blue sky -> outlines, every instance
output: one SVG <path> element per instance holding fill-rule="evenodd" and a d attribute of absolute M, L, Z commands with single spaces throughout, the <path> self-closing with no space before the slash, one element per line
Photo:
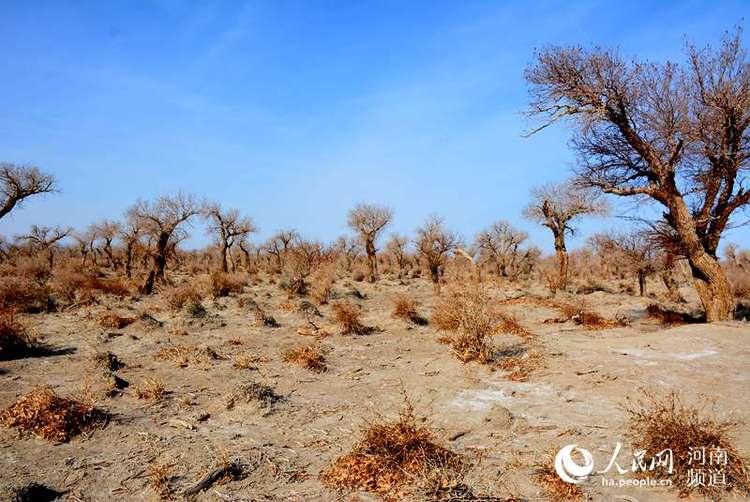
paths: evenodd
<path fill-rule="evenodd" d="M 522 114 L 529 96 L 522 74 L 535 49 L 552 43 L 617 46 L 622 54 L 657 60 L 680 60 L 686 37 L 699 44 L 716 43 L 723 32 L 749 16 L 749 2 L 488 2 L 346 1 L 190 2 L 186 1 L 24 2 L 1 0 L 0 5 L 0 159 L 38 165 L 58 176 L 62 193 L 31 201 L 0 223 L 0 234 L 14 235 L 34 224 L 83 226 L 102 218 L 117 218 L 136 200 L 184 189 L 249 214 L 260 228 L 257 241 L 282 228 L 297 228 L 306 238 L 332 239 L 346 231 L 346 211 L 360 200 L 387 204 L 395 209 L 394 230 L 409 234 L 432 212 L 445 216 L 448 225 L 468 238 L 495 219 L 506 219 L 529 231 L 535 244 L 549 251 L 552 237 L 543 229 L 520 218 L 532 184 L 565 179 L 573 162 L 566 127 L 554 127 L 530 138 L 520 137 L 528 125 Z M 624 225 L 620 219 L 585 222 L 574 244 L 580 244 L 591 232 Z M 726 239 L 750 247 L 750 230 L 731 231 Z M 207 241 L 199 224 L 190 243 L 197 246 Z"/>

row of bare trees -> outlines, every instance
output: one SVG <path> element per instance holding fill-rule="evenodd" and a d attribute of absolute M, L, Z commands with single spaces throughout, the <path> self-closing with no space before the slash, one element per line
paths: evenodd
<path fill-rule="evenodd" d="M 602 215 L 608 211 L 601 194 L 630 198 L 659 207 L 662 217 L 647 223 L 650 233 L 631 242 L 621 239 L 600 240 L 599 246 L 613 246 L 636 263 L 648 263 L 652 244 L 658 245 L 667 260 L 685 259 L 709 321 L 730 320 L 734 306 L 728 278 L 716 256 L 723 233 L 739 223 L 736 216 L 750 205 L 750 190 L 746 177 L 750 167 L 750 65 L 739 31 L 726 35 L 718 49 L 687 46 L 685 64 L 628 61 L 614 51 L 600 48 L 552 47 L 540 50 L 524 74 L 532 93 L 528 115 L 541 121 L 530 135 L 564 119 L 573 130 L 572 147 L 579 157 L 572 181 L 557 185 L 545 185 L 535 189 L 524 215 L 552 230 L 559 267 L 555 287 L 564 289 L 568 276 L 567 236 L 575 231 L 574 222 L 584 215 Z M 118 236 L 127 248 L 125 263 L 129 274 L 132 250 L 142 246 L 152 262 L 143 290 L 151 292 L 155 282 L 163 281 L 168 257 L 186 236 L 184 225 L 199 213 L 207 217 L 220 250 L 222 270 L 228 270 L 233 248 L 238 247 L 249 258 L 248 236 L 256 228 L 235 210 L 224 211 L 219 205 L 206 206 L 191 196 L 180 194 L 150 202 L 139 202 L 127 212 L 126 224 L 116 225 L 105 222 L 76 237 L 85 260 L 88 253 L 103 252 L 112 267 L 117 266 L 112 251 L 112 241 Z M 34 167 L 4 163 L 0 165 L 0 220 L 31 196 L 56 191 L 55 178 Z M 512 274 L 525 236 L 501 221 L 478 236 L 473 252 L 495 266 L 500 275 Z M 417 232 L 415 247 L 437 285 L 445 258 L 456 250 L 475 260 L 438 218 L 430 218 Z M 369 281 L 377 280 L 377 241 L 394 216 L 391 210 L 381 206 L 361 204 L 349 213 L 349 226 L 357 232 L 366 255 Z M 19 239 L 47 253 L 51 265 L 56 243 L 71 234 L 67 228 L 34 227 Z M 298 234 L 290 230 L 277 234 L 264 248 L 281 269 Z M 385 247 L 402 263 L 406 240 L 395 235 Z M 638 271 L 643 287 L 650 268 L 645 266 Z M 342 253 L 351 254 L 351 242 L 343 241 Z"/>

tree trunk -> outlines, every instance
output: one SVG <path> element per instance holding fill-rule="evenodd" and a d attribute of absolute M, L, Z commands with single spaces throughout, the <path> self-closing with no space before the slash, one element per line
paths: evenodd
<path fill-rule="evenodd" d="M 731 320 L 734 308 L 734 304 L 730 285 L 723 270 L 717 260 L 706 253 L 693 259 L 688 258 L 693 278 L 694 284 L 705 310 L 707 322 Z"/>
<path fill-rule="evenodd" d="M 565 290 L 567 285 L 568 277 L 569 258 L 567 252 L 564 237 L 564 232 L 555 233 L 555 251 L 559 262 L 558 283 L 558 290 Z"/>
<path fill-rule="evenodd" d="M 637 275 L 639 288 L 639 292 L 641 297 L 645 296 L 646 292 L 646 276 L 645 271 L 641 270 L 638 270 Z"/>
<path fill-rule="evenodd" d="M 433 281 L 435 291 L 439 294 L 440 292 L 440 277 L 439 264 L 430 264 L 429 268 L 432 281 Z"/>
<path fill-rule="evenodd" d="M 708 253 L 699 238 L 689 209 L 682 198 L 674 195 L 670 202 L 670 215 L 673 221 L 673 225 L 681 240 L 691 271 L 695 287 L 705 310 L 707 322 L 730 320 L 733 314 L 734 306 L 730 285 L 725 274 L 716 257 Z"/>
<path fill-rule="evenodd" d="M 128 245 L 125 251 L 125 267 L 126 276 L 129 280 L 132 275 L 132 254 L 133 256 L 132 246 Z"/>
<path fill-rule="evenodd" d="M 153 261 L 152 268 L 143 287 L 144 294 L 152 294 L 154 285 L 157 281 L 161 283 L 165 283 L 165 269 L 167 260 L 166 256 L 169 238 L 169 234 L 161 234 L 156 244 L 156 248 L 153 257 Z"/>
<path fill-rule="evenodd" d="M 377 273 L 377 267 L 376 252 L 373 240 L 367 240 L 365 244 L 367 256 L 368 266 L 368 282 L 374 283 L 376 279 Z"/>
<path fill-rule="evenodd" d="M 225 273 L 228 273 L 228 260 L 227 256 L 228 252 L 228 246 L 225 242 L 224 244 L 222 244 L 220 248 L 221 260 L 221 271 Z"/>

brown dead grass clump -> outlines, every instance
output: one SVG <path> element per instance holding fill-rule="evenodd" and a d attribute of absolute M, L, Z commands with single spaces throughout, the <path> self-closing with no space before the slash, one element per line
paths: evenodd
<path fill-rule="evenodd" d="M 325 358 L 321 352 L 316 347 L 310 346 L 307 346 L 291 349 L 284 353 L 283 358 L 284 361 L 296 364 L 311 371 L 318 373 L 326 371 L 327 367 Z"/>
<path fill-rule="evenodd" d="M 171 499 L 174 492 L 170 482 L 170 477 L 171 467 L 166 464 L 152 464 L 148 471 L 150 483 L 152 488 L 162 500 L 167 500 Z"/>
<path fill-rule="evenodd" d="M 661 324 L 673 326 L 697 322 L 696 320 L 688 314 L 661 307 L 656 304 L 649 304 L 646 309 L 647 316 L 652 319 L 658 320 Z"/>
<path fill-rule="evenodd" d="M 150 401 L 158 401 L 164 398 L 166 394 L 165 386 L 161 382 L 154 379 L 146 379 L 134 387 L 134 391 L 137 398 L 140 399 Z"/>
<path fill-rule="evenodd" d="M 342 335 L 365 335 L 372 332 L 372 328 L 364 325 L 361 321 L 361 309 L 356 305 L 346 301 L 342 301 L 332 304 L 332 310 L 335 321 L 340 325 Z"/>
<path fill-rule="evenodd" d="M 74 437 L 92 430 L 98 426 L 103 426 L 107 419 L 107 414 L 91 405 L 74 400 L 57 396 L 50 387 L 41 387 L 21 397 L 13 404 L 0 413 L 0 421 L 7 427 L 13 427 L 45 439 L 60 442 L 66 442 Z"/>
<path fill-rule="evenodd" d="M 309 294 L 313 301 L 314 301 L 320 305 L 326 304 L 333 294 L 333 287 L 335 280 L 335 274 L 332 266 L 329 265 L 316 269 L 311 276 L 310 283 Z"/>
<path fill-rule="evenodd" d="M 463 362 L 475 361 L 485 364 L 491 363 L 493 358 L 493 348 L 489 338 L 498 328 L 499 316 L 491 306 L 486 292 L 482 289 L 477 289 L 464 289 L 452 291 L 445 295 L 434 311 L 432 319 L 433 323 L 443 330 L 454 331 L 450 338 L 450 342 L 453 353 Z"/>
<path fill-rule="evenodd" d="M 0 360 L 8 360 L 31 356 L 38 352 L 39 348 L 36 338 L 30 334 L 24 325 L 18 321 L 16 315 L 11 311 L 7 311 L 0 314 Z"/>
<path fill-rule="evenodd" d="M 167 289 L 163 293 L 164 297 L 169 308 L 174 311 L 182 310 L 185 306 L 194 305 L 201 305 L 202 297 L 195 287 L 190 284 L 181 284 L 181 285 Z"/>
<path fill-rule="evenodd" d="M 512 346 L 510 349 L 502 350 L 496 356 L 496 360 L 493 364 L 493 369 L 503 370 L 507 372 L 507 378 L 512 381 L 524 382 L 528 380 L 529 376 L 544 366 L 544 362 L 541 353 L 535 350 L 527 350 L 525 349 L 516 351 Z"/>
<path fill-rule="evenodd" d="M 501 333 L 507 333 L 517 335 L 522 337 L 529 338 L 533 336 L 533 334 L 518 322 L 518 320 L 512 314 L 502 314 L 500 317 L 500 322 L 496 330 Z"/>
<path fill-rule="evenodd" d="M 460 470 L 464 463 L 460 456 L 437 444 L 433 433 L 419 422 L 415 416 L 412 407 L 407 404 L 406 408 L 401 412 L 398 419 L 392 422 L 383 422 L 369 424 L 362 433 L 362 438 L 354 447 L 352 452 L 336 460 L 333 465 L 321 474 L 322 481 L 333 488 L 351 490 L 359 489 L 379 494 L 386 500 L 397 500 L 403 497 L 404 492 L 418 480 L 428 477 L 430 472 L 436 469 Z"/>
<path fill-rule="evenodd" d="M 428 321 L 417 312 L 417 302 L 405 295 L 398 295 L 394 301 L 394 306 L 392 314 L 393 318 L 401 319 L 420 326 L 428 325 Z"/>
<path fill-rule="evenodd" d="M 135 322 L 136 318 L 127 317 L 123 317 L 116 314 L 112 312 L 108 312 L 99 316 L 97 320 L 98 324 L 102 327 L 107 328 L 118 329 L 122 329 Z"/>
<path fill-rule="evenodd" d="M 231 294 L 237 294 L 242 292 L 244 287 L 248 284 L 247 280 L 243 277 L 226 273 L 216 272 L 211 275 L 210 280 L 210 286 L 211 294 L 213 298 L 225 297 Z"/>
<path fill-rule="evenodd" d="M 186 367 L 191 364 L 210 363 L 214 361 L 225 359 L 210 347 L 186 346 L 171 346 L 162 349 L 156 354 L 156 358 L 162 360 L 167 360 L 172 361 L 180 367 Z"/>
<path fill-rule="evenodd" d="M 32 313 L 46 311 L 51 311 L 55 309 L 55 304 L 51 296 L 50 288 L 25 278 L 11 276 L 0 279 L 0 310 L 16 310 L 19 312 Z"/>
<path fill-rule="evenodd" d="M 742 458 L 733 445 L 730 436 L 731 432 L 741 424 L 735 422 L 718 420 L 704 405 L 700 407 L 687 405 L 681 399 L 678 394 L 674 392 L 662 397 L 647 392 L 642 399 L 634 403 L 629 403 L 627 410 L 629 417 L 628 431 L 635 449 L 646 451 L 645 458 L 650 458 L 666 449 L 672 449 L 674 462 L 674 472 L 670 477 L 673 481 L 672 486 L 678 489 L 683 497 L 696 493 L 708 499 L 718 500 L 724 491 L 750 494 L 750 471 L 747 458 Z M 696 467 L 695 463 L 689 463 L 693 452 L 705 448 L 705 457 L 706 467 L 723 469 L 726 476 L 726 486 L 689 486 L 689 470 Z M 710 456 L 722 451 L 726 453 L 726 465 L 713 466 L 709 464 Z"/>
<path fill-rule="evenodd" d="M 545 455 L 546 460 L 544 464 L 537 466 L 536 473 L 536 480 L 551 501 L 572 501 L 576 502 L 584 500 L 585 494 L 579 485 L 568 483 L 562 480 L 555 470 L 554 465 L 554 453 L 548 452 Z"/>

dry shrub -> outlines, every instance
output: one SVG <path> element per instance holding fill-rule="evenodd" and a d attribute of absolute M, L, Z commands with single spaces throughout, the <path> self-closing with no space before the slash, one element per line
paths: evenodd
<path fill-rule="evenodd" d="M 200 305 L 202 298 L 201 294 L 198 291 L 193 285 L 186 283 L 164 290 L 163 294 L 169 308 L 174 311 L 178 311 L 189 305 Z"/>
<path fill-rule="evenodd" d="M 237 369 L 256 369 L 256 364 L 267 361 L 268 360 L 264 357 L 256 354 L 249 353 L 236 356 L 233 360 L 233 367 Z"/>
<path fill-rule="evenodd" d="M 329 486 L 339 489 L 353 490 L 358 489 L 379 494 L 387 500 L 400 500 L 410 486 L 414 485 L 416 480 L 429 477 L 431 471 L 438 469 L 459 471 L 465 463 L 459 455 L 437 444 L 433 433 L 416 418 L 412 407 L 408 403 L 397 420 L 390 422 L 382 421 L 370 424 L 363 430 L 361 439 L 354 447 L 352 452 L 337 459 L 332 466 L 321 474 L 322 481 Z"/>
<path fill-rule="evenodd" d="M 33 281 L 19 277 L 12 276 L 0 278 L 0 310 L 7 310 L 11 309 L 27 313 L 33 313 L 47 311 L 53 311 L 55 308 L 55 304 L 51 296 L 51 289 L 45 285 L 41 285 Z"/>
<path fill-rule="evenodd" d="M 310 277 L 310 284 L 309 293 L 311 298 L 320 305 L 326 304 L 331 297 L 335 280 L 335 274 L 332 266 L 329 265 L 316 269 Z"/>
<path fill-rule="evenodd" d="M 253 316 L 255 321 L 257 325 L 265 327 L 274 328 L 280 327 L 280 325 L 274 317 L 270 315 L 263 309 L 260 306 L 256 305 L 252 309 Z"/>
<path fill-rule="evenodd" d="M 463 362 L 476 361 L 485 364 L 491 362 L 493 357 L 493 348 L 487 338 L 496 331 L 499 319 L 497 312 L 490 305 L 489 298 L 482 288 L 476 289 L 463 289 L 452 291 L 444 296 L 433 313 L 432 321 L 441 329 L 455 332 L 451 337 L 451 345 L 453 353 Z"/>
<path fill-rule="evenodd" d="M 248 382 L 250 383 L 241 384 L 236 387 L 233 392 L 225 396 L 224 401 L 227 409 L 232 409 L 239 400 L 249 403 L 253 402 L 257 403 L 259 407 L 265 409 L 272 408 L 275 404 L 283 399 L 282 395 L 278 395 L 272 387 L 258 382 Z"/>
<path fill-rule="evenodd" d="M 0 421 L 7 427 L 14 427 L 23 432 L 28 432 L 45 439 L 60 442 L 67 442 L 72 438 L 106 424 L 107 414 L 90 404 L 57 396 L 50 387 L 40 387 L 21 397 L 13 404 L 0 413 Z"/>
<path fill-rule="evenodd" d="M 428 321 L 417 312 L 417 302 L 405 295 L 399 295 L 394 300 L 394 308 L 392 314 L 392 318 L 402 319 L 408 322 L 422 326 L 428 324 Z"/>
<path fill-rule="evenodd" d="M 697 493 L 708 499 L 719 500 L 722 491 L 750 494 L 750 472 L 747 459 L 742 457 L 733 446 L 730 435 L 740 424 L 732 421 L 720 421 L 705 405 L 691 406 L 684 403 L 677 393 L 673 392 L 661 397 L 646 391 L 643 398 L 628 405 L 626 409 L 629 414 L 628 432 L 634 449 L 646 451 L 645 458 L 649 458 L 666 449 L 672 449 L 674 464 L 674 473 L 670 476 L 673 481 L 672 486 L 678 488 L 682 497 Z M 689 470 L 697 466 L 689 463 L 693 449 L 700 449 L 705 447 L 705 457 L 707 468 L 710 453 L 718 448 L 727 453 L 727 465 L 722 467 L 726 476 L 726 486 L 688 486 Z"/>
<path fill-rule="evenodd" d="M 582 301 L 574 303 L 559 302 L 551 302 L 565 317 L 559 321 L 565 322 L 572 321 L 576 324 L 590 330 L 614 328 L 627 326 L 627 322 L 623 319 L 618 319 L 612 320 L 606 319 L 597 313 L 590 310 L 586 304 Z"/>
<path fill-rule="evenodd" d="M 332 304 L 332 310 L 335 321 L 340 325 L 342 335 L 366 335 L 372 332 L 372 328 L 362 324 L 361 319 L 361 309 L 356 305 L 346 301 L 342 301 Z"/>
<path fill-rule="evenodd" d="M 162 500 L 170 500 L 173 494 L 173 489 L 170 482 L 170 476 L 171 466 L 164 464 L 152 464 L 149 468 L 148 472 L 151 486 L 152 488 Z"/>
<path fill-rule="evenodd" d="M 211 294 L 213 298 L 225 297 L 231 294 L 237 294 L 242 292 L 244 287 L 248 284 L 246 278 L 236 275 L 220 272 L 216 272 L 211 275 L 210 280 L 210 286 Z"/>
<path fill-rule="evenodd" d="M 554 453 L 548 452 L 545 455 L 545 462 L 537 466 L 536 473 L 536 481 L 543 489 L 549 499 L 556 502 L 565 500 L 568 501 L 579 501 L 584 500 L 584 493 L 579 485 L 565 482 L 560 477 L 556 472 L 554 466 Z"/>
<path fill-rule="evenodd" d="M 498 326 L 497 330 L 502 333 L 508 333 L 527 338 L 533 337 L 533 334 L 519 323 L 515 316 L 508 314 L 502 314 L 500 317 L 500 323 Z"/>
<path fill-rule="evenodd" d="M 612 320 L 604 318 L 597 313 L 592 311 L 583 301 L 572 303 L 544 298 L 529 296 L 525 296 L 517 298 L 512 298 L 504 301 L 505 304 L 524 304 L 535 305 L 558 311 L 563 317 L 546 320 L 545 323 L 563 323 L 571 321 L 578 325 L 590 330 L 624 327 L 629 324 L 628 320 L 624 318 L 619 318 Z"/>
<path fill-rule="evenodd" d="M 98 324 L 102 327 L 107 328 L 120 329 L 124 328 L 133 323 L 137 319 L 129 317 L 123 317 L 116 314 L 112 312 L 106 312 L 99 316 L 97 320 Z"/>
<path fill-rule="evenodd" d="M 32 356 L 38 352 L 40 348 L 35 337 L 31 335 L 23 324 L 18 321 L 13 311 L 6 311 L 0 314 L 0 360 L 8 360 Z"/>
<path fill-rule="evenodd" d="M 158 401 L 165 397 L 166 393 L 164 385 L 156 379 L 146 379 L 134 387 L 134 391 L 137 398 L 140 399 L 150 401 Z"/>
<path fill-rule="evenodd" d="M 53 291 L 65 302 L 71 304 L 87 304 L 93 302 L 94 293 L 98 292 L 112 295 L 123 298 L 130 295 L 130 290 L 126 283 L 119 278 L 111 279 L 104 279 L 93 273 L 83 273 L 71 270 L 62 270 L 56 274 L 53 286 Z"/>
<path fill-rule="evenodd" d="M 310 346 L 306 346 L 288 350 L 283 355 L 283 361 L 293 363 L 314 372 L 319 373 L 326 371 L 327 367 L 325 358 L 321 352 L 316 347 Z"/>
<path fill-rule="evenodd" d="M 186 367 L 192 364 L 205 364 L 225 358 L 210 347 L 186 346 L 172 346 L 161 349 L 156 355 L 156 358 L 162 360 L 169 360 L 174 362 L 180 367 Z"/>
<path fill-rule="evenodd" d="M 540 369 L 543 365 L 543 359 L 541 353 L 535 350 L 528 350 L 522 346 L 511 346 L 498 351 L 494 355 L 496 360 L 493 364 L 493 369 L 503 370 L 507 372 L 507 378 L 512 381 L 526 382 L 532 373 Z"/>
<path fill-rule="evenodd" d="M 113 372 L 125 367 L 125 366 L 114 353 L 108 351 L 103 353 L 96 353 L 93 357 L 92 363 L 95 367 L 104 369 L 104 370 Z"/>
<path fill-rule="evenodd" d="M 698 322 L 699 321 L 688 314 L 662 307 L 656 304 L 649 304 L 646 309 L 647 316 L 652 319 L 658 320 L 661 324 L 668 325 L 679 325 Z"/>

